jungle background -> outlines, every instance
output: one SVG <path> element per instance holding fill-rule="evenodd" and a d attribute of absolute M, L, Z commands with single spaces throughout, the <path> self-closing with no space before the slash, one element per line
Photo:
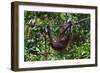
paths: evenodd
<path fill-rule="evenodd" d="M 54 12 L 46 12 L 30 11 L 24 11 L 24 28 L 25 26 L 24 31 L 24 61 L 41 61 L 54 60 L 58 60 L 81 59 L 85 59 L 90 58 L 90 19 L 86 19 L 89 18 L 90 18 L 90 14 L 73 13 Z M 52 49 L 52 48 L 49 43 L 49 40 L 46 34 L 44 37 L 42 33 L 41 34 L 41 29 L 45 29 L 45 31 L 47 31 L 46 27 L 48 26 L 46 25 L 50 25 L 51 29 L 51 33 L 54 41 L 55 40 L 56 40 L 59 35 L 59 31 L 60 31 L 64 23 L 64 21 L 69 20 L 67 19 L 71 18 L 72 26 L 73 39 L 71 41 L 70 45 L 67 47 L 66 48 L 64 52 L 58 52 Z M 80 21 L 82 20 L 83 20 L 83 21 L 77 24 L 73 24 L 78 22 Z"/>

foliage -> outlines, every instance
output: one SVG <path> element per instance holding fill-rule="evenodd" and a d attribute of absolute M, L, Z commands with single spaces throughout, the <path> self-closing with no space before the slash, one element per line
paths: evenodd
<path fill-rule="evenodd" d="M 87 18 L 91 16 L 88 14 L 71 13 L 52 12 L 42 12 L 28 11 L 24 11 L 24 27 L 25 25 L 24 32 L 24 49 L 25 47 L 24 54 L 24 60 L 27 61 L 36 61 L 53 60 L 57 60 L 74 59 L 83 59 L 90 58 L 90 20 L 88 19 L 81 22 L 77 24 L 74 24 L 77 22 L 85 18 Z M 53 35 L 53 40 L 56 40 L 59 34 L 59 32 L 62 28 L 65 20 L 66 21 L 69 19 L 67 18 L 71 18 L 72 24 L 73 24 L 72 27 L 73 38 L 71 42 L 68 47 L 67 46 L 64 52 L 58 52 L 52 49 L 52 48 L 49 43 L 49 40 L 47 35 L 44 36 L 42 32 L 41 34 L 41 29 L 45 29 L 43 30 L 47 31 L 46 27 L 48 26 L 46 25 L 50 25 L 51 29 L 52 37 Z"/>

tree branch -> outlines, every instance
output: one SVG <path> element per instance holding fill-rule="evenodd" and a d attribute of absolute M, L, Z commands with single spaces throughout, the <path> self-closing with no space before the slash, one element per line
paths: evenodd
<path fill-rule="evenodd" d="M 84 18 L 74 23 L 75 24 L 77 24 L 89 19 L 91 18 L 89 17 L 85 18 Z"/>

